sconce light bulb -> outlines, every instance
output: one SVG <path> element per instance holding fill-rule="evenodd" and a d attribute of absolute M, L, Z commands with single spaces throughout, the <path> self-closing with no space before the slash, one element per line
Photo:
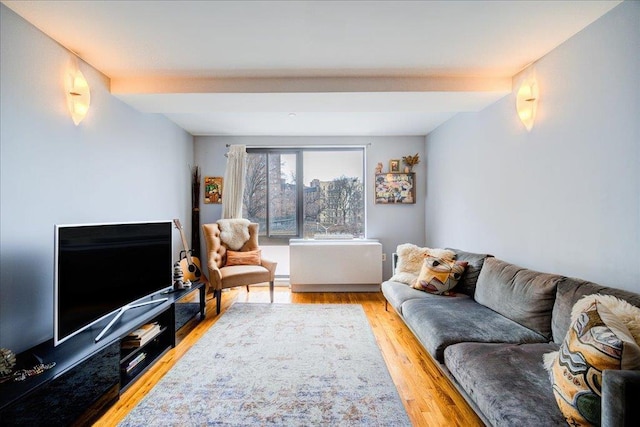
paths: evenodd
<path fill-rule="evenodd" d="M 530 131 L 533 127 L 537 111 L 538 97 L 538 87 L 537 82 L 534 76 L 531 76 L 522 83 L 516 95 L 516 108 L 518 116 L 528 131 Z"/>
<path fill-rule="evenodd" d="M 80 70 L 71 70 L 67 82 L 67 103 L 72 119 L 76 126 L 84 119 L 88 112 L 90 104 L 90 89 L 88 83 Z"/>

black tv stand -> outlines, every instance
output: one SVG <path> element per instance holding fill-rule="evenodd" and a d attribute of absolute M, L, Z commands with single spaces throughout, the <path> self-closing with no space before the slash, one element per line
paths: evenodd
<path fill-rule="evenodd" d="M 156 304 L 164 302 L 168 300 L 168 298 L 164 298 L 160 299 L 152 300 L 140 303 L 127 305 L 121 308 L 115 316 L 104 328 L 96 337 L 94 341 L 98 342 L 113 325 L 123 316 L 125 312 L 131 309 L 142 307 L 148 305 Z"/>
<path fill-rule="evenodd" d="M 180 289 L 171 288 L 161 292 L 159 293 L 164 295 L 166 294 L 170 294 L 178 292 L 183 292 L 187 291 L 191 288 L 191 284 L 190 286 L 185 286 L 184 288 Z M 193 283 L 192 281 L 191 283 Z"/>
<path fill-rule="evenodd" d="M 111 405 L 119 399 L 120 394 L 130 386 L 148 370 L 167 352 L 176 345 L 176 332 L 196 316 L 204 319 L 206 283 L 197 281 L 189 288 L 173 292 L 162 298 L 155 297 L 139 302 L 148 304 L 139 305 L 136 310 L 124 310 L 117 320 L 104 319 L 97 324 L 73 336 L 55 347 L 51 339 L 18 355 L 18 359 L 32 366 L 37 363 L 32 355 L 38 355 L 45 364 L 55 362 L 55 366 L 38 375 L 29 377 L 25 381 L 0 383 L 0 425 L 50 425 L 53 419 L 57 425 L 90 425 Z M 158 323 L 160 327 L 158 334 L 140 347 L 131 348 L 123 343 L 126 336 L 146 323 Z M 105 333 L 96 342 L 95 335 L 105 329 Z M 113 324 L 110 328 L 106 328 L 108 322 Z M 144 360 L 132 362 L 136 358 Z"/>

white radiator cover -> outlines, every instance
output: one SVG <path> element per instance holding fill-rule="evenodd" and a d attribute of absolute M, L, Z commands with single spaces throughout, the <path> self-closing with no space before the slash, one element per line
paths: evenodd
<path fill-rule="evenodd" d="M 372 292 L 379 291 L 382 278 L 382 246 L 377 240 L 320 240 L 292 239 L 289 244 L 290 258 L 290 282 L 292 292 Z"/>

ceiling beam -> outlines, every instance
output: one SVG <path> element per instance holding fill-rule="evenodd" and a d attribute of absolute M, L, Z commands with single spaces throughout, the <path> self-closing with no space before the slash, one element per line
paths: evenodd
<path fill-rule="evenodd" d="M 344 93 L 375 92 L 511 92 L 512 78 L 460 77 L 440 76 L 418 77 L 409 76 L 407 77 L 290 77 L 248 78 L 178 78 L 168 77 L 116 78 L 111 80 L 111 91 L 114 95 L 127 94 L 229 93 Z"/>

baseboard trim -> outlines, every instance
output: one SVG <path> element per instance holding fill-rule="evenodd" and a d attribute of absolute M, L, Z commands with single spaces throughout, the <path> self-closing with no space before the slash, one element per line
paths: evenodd
<path fill-rule="evenodd" d="M 297 293 L 308 292 L 380 292 L 380 283 L 374 284 L 291 284 L 291 292 Z"/>

